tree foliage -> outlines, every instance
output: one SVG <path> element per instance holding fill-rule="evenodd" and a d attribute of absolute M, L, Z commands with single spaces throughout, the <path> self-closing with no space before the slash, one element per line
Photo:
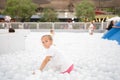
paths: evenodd
<path fill-rule="evenodd" d="M 84 0 L 82 1 L 78 4 L 77 4 L 75 8 L 76 12 L 76 15 L 78 18 L 91 20 L 94 19 L 95 15 L 95 5 L 91 2 L 88 0 Z M 82 21 L 83 21 L 83 20 L 82 19 Z"/>
<path fill-rule="evenodd" d="M 119 16 L 120 16 L 120 8 L 116 8 L 115 10 L 115 14 Z"/>
<path fill-rule="evenodd" d="M 45 8 L 43 11 L 43 16 L 42 21 L 47 22 L 54 22 L 58 20 L 57 18 L 57 14 L 56 11 L 52 10 L 54 9 L 49 8 Z"/>
<path fill-rule="evenodd" d="M 37 5 L 32 2 L 32 0 L 7 0 L 7 3 L 5 8 L 4 13 L 11 16 L 12 17 L 16 17 L 18 19 L 25 19 L 30 18 L 35 12 L 36 7 L 37 9 Z"/>

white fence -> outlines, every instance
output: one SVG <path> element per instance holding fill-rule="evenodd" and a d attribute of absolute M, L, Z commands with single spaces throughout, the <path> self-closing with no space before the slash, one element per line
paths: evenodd
<path fill-rule="evenodd" d="M 64 30 L 62 29 L 66 30 L 70 29 L 75 30 L 80 30 L 84 31 L 88 30 L 88 28 L 90 24 L 90 22 L 85 22 L 87 23 L 83 22 L 76 22 L 72 23 L 62 22 L 53 22 L 55 23 L 51 22 L 23 22 L 25 23 L 17 22 L 12 22 L 10 23 L 0 23 L 0 29 L 5 29 L 9 27 L 7 26 L 10 26 L 14 28 L 15 29 L 29 29 L 34 30 L 47 29 L 51 29 L 52 28 L 56 29 L 60 29 Z M 103 22 L 99 23 L 101 22 L 97 22 L 93 24 L 96 26 L 96 31 L 104 31 L 107 25 L 107 22 Z"/>

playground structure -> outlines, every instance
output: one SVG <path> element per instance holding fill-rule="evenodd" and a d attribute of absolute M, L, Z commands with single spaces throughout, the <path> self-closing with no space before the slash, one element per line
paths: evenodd
<path fill-rule="evenodd" d="M 105 34 L 102 38 L 105 39 L 112 40 L 116 40 L 120 46 L 120 22 L 119 22 L 114 25 L 116 27 L 114 27 Z"/>

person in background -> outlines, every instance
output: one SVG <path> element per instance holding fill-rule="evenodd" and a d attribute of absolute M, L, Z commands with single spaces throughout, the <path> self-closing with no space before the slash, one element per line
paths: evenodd
<path fill-rule="evenodd" d="M 114 25 L 114 21 L 112 21 L 114 20 L 110 21 L 110 23 L 106 29 L 107 30 L 109 31 Z"/>
<path fill-rule="evenodd" d="M 90 24 L 89 29 L 88 27 L 89 31 L 89 34 L 92 35 L 93 35 L 95 28 L 94 23 L 93 25 L 93 20 Z"/>
<path fill-rule="evenodd" d="M 55 33 L 53 28 L 52 30 L 51 28 L 50 33 L 50 35 L 53 37 Z"/>

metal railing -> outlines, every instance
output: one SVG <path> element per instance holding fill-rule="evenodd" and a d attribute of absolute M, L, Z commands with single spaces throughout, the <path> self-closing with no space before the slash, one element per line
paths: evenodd
<path fill-rule="evenodd" d="M 88 28 L 90 24 L 90 22 L 76 22 L 72 23 L 64 22 L 53 22 L 55 23 L 51 22 L 27 22 L 21 23 L 23 22 L 18 22 L 4 23 L 6 22 L 2 23 L 1 21 L 0 25 L 0 29 L 5 29 L 11 26 L 12 28 L 17 29 L 33 29 L 37 30 L 44 29 L 52 29 L 50 28 L 59 29 L 65 29 L 69 30 L 67 29 L 78 30 L 88 30 Z M 96 31 L 104 31 L 107 25 L 107 22 L 95 22 L 94 24 L 96 27 Z"/>

